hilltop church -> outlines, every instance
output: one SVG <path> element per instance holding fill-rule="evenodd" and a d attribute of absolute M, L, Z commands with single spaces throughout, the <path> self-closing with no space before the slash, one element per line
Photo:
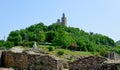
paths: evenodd
<path fill-rule="evenodd" d="M 59 23 L 65 26 L 67 25 L 67 18 L 66 18 L 64 13 L 63 13 L 60 21 L 60 19 L 57 20 L 57 23 Z"/>

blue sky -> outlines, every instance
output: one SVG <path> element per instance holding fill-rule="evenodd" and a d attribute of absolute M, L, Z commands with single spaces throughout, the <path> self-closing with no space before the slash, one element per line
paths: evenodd
<path fill-rule="evenodd" d="M 67 18 L 67 23 L 68 26 L 77 27 L 86 31 L 86 32 L 90 32 L 99 33 L 108 36 L 114 40 L 116 40 L 114 41 L 120 40 L 120 33 L 119 29 L 120 23 L 120 0 L 0 0 L 0 39 L 4 39 L 4 35 L 5 36 L 7 37 L 10 32 L 10 31 L 22 29 L 34 24 L 41 22 L 42 22 L 46 25 L 49 25 L 55 22 L 59 18 L 61 18 L 63 12 L 64 12 Z"/>

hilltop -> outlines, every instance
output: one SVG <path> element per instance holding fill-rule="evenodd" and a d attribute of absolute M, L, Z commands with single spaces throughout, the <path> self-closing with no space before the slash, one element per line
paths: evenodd
<path fill-rule="evenodd" d="M 16 46 L 30 47 L 30 48 L 32 47 L 34 42 L 37 42 L 37 45 L 44 45 L 44 47 L 46 46 L 50 46 L 48 48 L 51 52 L 53 49 L 53 48 L 63 49 L 72 51 L 76 51 L 93 52 L 99 52 L 100 55 L 104 55 L 106 53 L 110 51 L 114 51 L 120 53 L 119 51 L 119 47 L 116 47 L 116 43 L 112 39 L 107 36 L 101 34 L 90 32 L 89 33 L 79 28 L 71 27 L 67 27 L 67 17 L 66 19 L 64 12 L 62 16 L 60 20 L 59 18 L 56 23 L 50 24 L 52 25 L 47 26 L 43 23 L 41 22 L 30 26 L 20 30 L 11 31 L 7 39 L 7 41 L 1 40 L 0 41 L 0 47 L 6 48 L 10 48 Z M 54 49 L 56 50 L 58 49 Z"/>
<path fill-rule="evenodd" d="M 62 25 L 58 23 L 54 23 L 51 25 L 47 26 L 40 22 L 40 23 L 32 25 L 24 29 L 19 30 L 11 31 L 8 37 L 6 42 L 2 41 L 1 39 L 0 43 L 1 41 L 1 47 L 5 47 L 7 48 L 15 46 L 17 46 L 32 47 L 33 43 L 33 42 L 37 42 L 38 45 L 51 45 L 55 47 L 55 48 L 59 48 L 66 49 L 74 51 L 84 51 L 95 52 L 99 52 L 104 53 L 110 51 L 111 49 L 116 47 L 116 45 L 114 41 L 115 40 L 113 40 L 107 36 L 104 36 L 104 35 L 91 32 L 89 33 L 84 31 L 84 30 L 77 28 L 73 27 L 69 27 Z"/>

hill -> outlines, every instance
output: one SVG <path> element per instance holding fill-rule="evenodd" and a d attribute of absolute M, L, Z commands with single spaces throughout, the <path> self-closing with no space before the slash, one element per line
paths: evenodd
<path fill-rule="evenodd" d="M 114 41 L 110 38 L 106 36 L 99 34 L 95 34 L 92 32 L 89 33 L 84 31 L 84 30 L 77 28 L 64 26 L 59 24 L 60 23 L 55 23 L 51 25 L 47 26 L 42 23 L 37 23 L 39 24 L 35 24 L 28 27 L 24 29 L 19 30 L 11 31 L 7 39 L 7 42 L 11 44 L 11 46 L 15 46 L 19 45 L 26 46 L 31 46 L 31 44 L 35 41 L 39 44 L 51 43 L 51 45 L 61 46 L 59 47 L 66 49 L 66 48 L 68 49 L 80 51 L 91 51 L 95 50 L 98 51 L 101 49 L 99 48 L 106 47 L 110 47 L 108 46 L 114 47 L 115 45 Z"/>
<path fill-rule="evenodd" d="M 51 45 L 55 47 L 55 48 L 70 49 L 68 50 L 79 51 L 83 51 L 96 52 L 100 52 L 104 53 L 108 51 L 112 48 L 116 46 L 114 40 L 113 40 L 107 36 L 104 36 L 104 35 L 91 32 L 89 33 L 84 31 L 84 30 L 77 28 L 73 27 L 69 27 L 62 25 L 58 23 L 52 23 L 54 24 L 47 26 L 43 24 L 45 23 L 37 23 L 39 24 L 35 24 L 28 27 L 24 29 L 19 30 L 11 31 L 8 37 L 6 42 L 5 42 L 1 40 L 0 45 L 0 46 L 7 47 L 7 48 L 10 47 L 16 46 L 20 45 L 18 46 L 32 47 L 33 43 L 34 42 L 36 41 L 38 45 Z M 4 42 L 4 44 L 1 44 L 1 42 Z"/>

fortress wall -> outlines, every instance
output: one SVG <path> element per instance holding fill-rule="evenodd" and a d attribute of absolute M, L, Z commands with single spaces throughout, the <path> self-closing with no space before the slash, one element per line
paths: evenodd
<path fill-rule="evenodd" d="M 41 54 L 29 54 L 24 52 L 20 53 L 17 53 L 9 51 L 3 51 L 2 54 L 2 59 L 1 57 L 2 62 L 2 66 L 5 67 L 13 67 L 18 68 L 22 70 L 24 69 L 31 70 L 62 70 L 62 66 L 63 68 L 62 64 L 62 60 L 59 60 L 53 56 L 47 55 L 43 54 L 45 55 Z"/>
<path fill-rule="evenodd" d="M 119 64 L 113 63 L 109 63 L 105 62 L 107 61 L 107 59 L 99 56 L 91 56 L 87 57 L 84 57 L 69 63 L 69 70 L 119 70 L 120 68 L 120 62 Z"/>

